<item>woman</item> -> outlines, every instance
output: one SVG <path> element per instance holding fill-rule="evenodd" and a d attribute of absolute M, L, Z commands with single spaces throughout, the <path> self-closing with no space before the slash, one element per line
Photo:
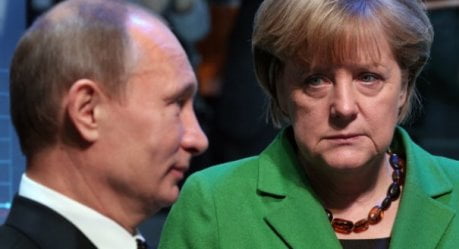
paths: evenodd
<path fill-rule="evenodd" d="M 271 99 L 270 109 L 275 124 L 286 124 L 286 128 L 260 155 L 204 170 L 189 178 L 176 205 L 172 209 L 163 232 L 160 248 L 388 248 L 455 248 L 459 245 L 459 218 L 455 215 L 459 208 L 459 162 L 431 155 L 416 145 L 398 124 L 408 117 L 415 97 L 415 81 L 428 57 L 433 34 L 430 23 L 419 0 L 265 0 L 256 15 L 253 38 L 253 47 L 256 71 L 259 81 Z"/>

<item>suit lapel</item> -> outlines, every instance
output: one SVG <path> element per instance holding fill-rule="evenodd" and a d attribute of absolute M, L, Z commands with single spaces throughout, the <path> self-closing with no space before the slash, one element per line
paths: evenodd
<path fill-rule="evenodd" d="M 413 143 L 405 132 L 399 129 L 398 135 L 402 137 L 397 141 L 403 141 L 407 159 L 407 173 L 405 186 L 393 231 L 393 236 L 390 249 L 406 248 L 427 249 L 435 249 L 447 229 L 452 219 L 455 215 L 455 211 L 438 200 L 442 198 L 448 198 L 452 190 L 452 185 L 448 178 L 432 156 Z"/>
<path fill-rule="evenodd" d="M 264 219 L 275 235 L 280 237 L 290 248 L 318 248 L 337 249 L 341 248 L 340 244 L 335 235 L 328 221 L 328 219 L 321 205 L 313 195 L 304 173 L 298 165 L 296 158 L 294 149 L 289 140 L 291 130 L 288 129 L 283 131 L 269 147 L 260 155 L 259 166 L 258 191 L 264 194 L 265 198 L 276 198 L 280 200 L 276 205 L 270 206 L 268 211 Z"/>
<path fill-rule="evenodd" d="M 13 202 L 13 206 L 6 222 L 6 225 L 13 227 L 17 230 L 22 232 L 42 248 L 53 249 L 60 249 L 64 248 L 69 249 L 96 249 L 96 247 L 71 223 L 54 211 L 40 204 L 28 199 L 18 196 L 16 196 Z"/>

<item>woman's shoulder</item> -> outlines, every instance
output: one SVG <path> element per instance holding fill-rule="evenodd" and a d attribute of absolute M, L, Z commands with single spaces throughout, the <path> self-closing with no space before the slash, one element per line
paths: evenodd
<path fill-rule="evenodd" d="M 426 150 L 413 141 L 406 131 L 402 128 L 398 127 L 396 131 L 397 138 L 397 142 L 402 142 L 408 161 L 409 159 L 412 163 L 422 165 L 421 170 L 426 170 L 430 172 L 444 171 L 447 175 L 452 174 L 451 176 L 457 177 L 459 183 L 459 161 L 457 160 L 434 154 Z"/>
<path fill-rule="evenodd" d="M 439 166 L 443 168 L 450 177 L 455 177 L 459 182 L 459 160 L 456 160 L 454 159 L 441 156 L 434 156 Z"/>

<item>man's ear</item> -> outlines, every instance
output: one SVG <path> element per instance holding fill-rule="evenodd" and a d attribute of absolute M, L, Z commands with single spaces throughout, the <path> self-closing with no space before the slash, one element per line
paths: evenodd
<path fill-rule="evenodd" d="M 71 120 L 76 130 L 80 135 L 83 140 L 90 143 L 95 142 L 99 136 L 99 122 L 101 102 L 104 96 L 102 94 L 101 90 L 95 81 L 85 79 L 80 79 L 73 84 L 68 93 L 67 110 L 69 119 Z"/>

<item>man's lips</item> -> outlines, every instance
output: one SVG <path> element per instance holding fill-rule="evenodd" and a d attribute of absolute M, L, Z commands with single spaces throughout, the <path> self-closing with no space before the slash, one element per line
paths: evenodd
<path fill-rule="evenodd" d="M 181 177 L 182 179 L 187 171 L 188 171 L 189 167 L 188 165 L 175 165 L 171 167 L 169 172 L 174 175 L 181 179 Z"/>
<path fill-rule="evenodd" d="M 187 170 L 188 172 L 189 166 L 187 165 L 173 165 L 172 168 L 174 170 L 181 171 L 185 173 Z"/>

